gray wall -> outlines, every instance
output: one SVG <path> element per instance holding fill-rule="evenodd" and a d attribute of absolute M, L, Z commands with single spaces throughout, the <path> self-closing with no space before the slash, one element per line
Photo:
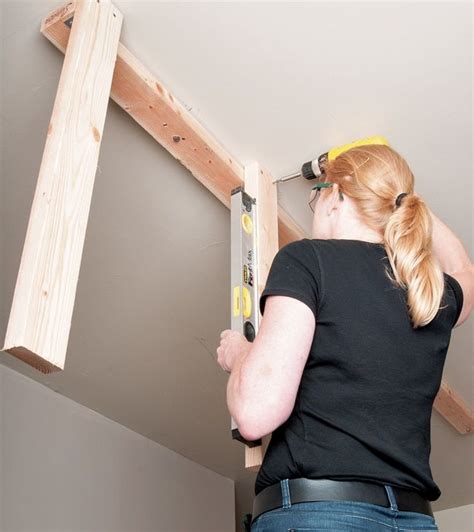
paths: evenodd
<path fill-rule="evenodd" d="M 1 528 L 2 532 L 25 531 L 32 532 L 117 531 L 214 531 L 222 532 L 234 530 L 234 482 L 134 432 L 8 368 L 0 366 L 0 480 Z"/>

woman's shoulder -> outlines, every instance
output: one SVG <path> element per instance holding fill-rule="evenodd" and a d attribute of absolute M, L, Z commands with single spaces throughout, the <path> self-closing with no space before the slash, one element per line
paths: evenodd
<path fill-rule="evenodd" d="M 456 303 L 456 307 L 454 323 L 453 327 L 459 326 L 460 324 L 464 322 L 467 317 L 467 313 L 463 312 L 464 302 L 464 294 L 462 286 L 458 279 L 453 275 L 443 272 L 444 277 L 447 284 L 451 290 Z M 464 315 L 461 318 L 461 313 Z"/>

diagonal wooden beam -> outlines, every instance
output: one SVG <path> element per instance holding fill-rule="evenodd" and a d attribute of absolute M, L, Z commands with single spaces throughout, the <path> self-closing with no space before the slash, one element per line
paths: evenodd
<path fill-rule="evenodd" d="M 138 61 L 128 49 L 120 43 L 111 89 L 111 98 L 121 107 L 157 141 L 191 172 L 193 176 L 207 188 L 230 210 L 230 200 L 231 190 L 238 186 L 244 186 L 244 168 L 189 112 L 169 90 Z M 75 3 L 70 3 L 65 6 L 55 10 L 44 19 L 41 28 L 42 34 L 64 53 L 67 47 L 70 31 L 70 20 L 74 15 Z M 278 231 L 280 247 L 290 242 L 307 236 L 304 231 L 280 206 L 278 212 Z"/>
<path fill-rule="evenodd" d="M 442 381 L 440 388 L 434 402 L 434 409 L 442 416 L 461 434 L 474 434 L 474 412 L 463 400 L 446 382 Z"/>
<path fill-rule="evenodd" d="M 122 21 L 122 14 L 107 0 L 78 2 L 75 20 L 62 70 L 48 131 L 30 216 L 3 350 L 17 357 L 44 372 L 63 369 L 92 193 Z"/>

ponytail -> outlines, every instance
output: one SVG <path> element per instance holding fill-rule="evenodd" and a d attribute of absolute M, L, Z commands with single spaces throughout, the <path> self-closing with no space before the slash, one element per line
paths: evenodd
<path fill-rule="evenodd" d="M 444 278 L 443 273 L 432 251 L 432 223 L 430 214 L 423 200 L 417 196 L 410 194 L 403 198 L 401 204 L 390 217 L 384 231 L 384 244 L 395 278 L 390 278 L 400 286 L 407 290 L 407 305 L 411 320 L 414 328 L 423 327 L 434 319 L 439 309 L 444 289 Z"/>
<path fill-rule="evenodd" d="M 438 313 L 444 292 L 444 274 L 432 250 L 432 220 L 428 208 L 421 198 L 413 194 L 414 177 L 405 160 L 394 149 L 384 145 L 367 145 L 350 149 L 326 164 L 325 173 L 327 180 L 338 184 L 342 192 L 351 197 L 356 206 L 358 214 L 362 222 L 383 236 L 385 249 L 395 277 L 391 277 L 390 272 L 385 269 L 390 280 L 407 291 L 407 308 L 413 328 L 423 327 L 432 321 Z"/>

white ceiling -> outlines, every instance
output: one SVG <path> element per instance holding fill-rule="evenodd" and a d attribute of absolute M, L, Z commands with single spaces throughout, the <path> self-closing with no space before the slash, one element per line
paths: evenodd
<path fill-rule="evenodd" d="M 459 237 L 472 257 L 472 121 L 472 4 L 467 2 L 404 2 L 204 3 L 116 1 L 125 18 L 121 40 L 218 140 L 244 165 L 258 159 L 276 178 L 298 170 L 302 163 L 337 145 L 372 134 L 383 134 L 407 160 L 416 176 L 416 190 Z M 122 110 L 111 102 L 108 111 L 86 238 L 64 372 L 44 376 L 8 355 L 0 352 L 0 362 L 200 463 L 237 481 L 239 510 L 250 511 L 255 474 L 243 471 L 243 447 L 230 439 L 230 421 L 224 400 L 227 377 L 214 360 L 221 330 L 230 328 L 230 212 L 165 150 L 154 141 Z M 2 2 L 2 14 L 2 130 L 0 333 L 4 336 L 41 157 L 63 57 L 39 32 L 41 18 L 62 3 L 44 0 Z M 474 502 L 472 478 L 465 463 L 473 460 L 473 437 L 459 435 L 443 418 L 433 412 L 431 470 L 443 493 L 433 507 L 437 510 Z M 472 318 L 453 333 L 443 378 L 472 406 Z M 310 235 L 311 213 L 306 203 L 310 184 L 296 180 L 279 185 L 279 202 Z"/>

